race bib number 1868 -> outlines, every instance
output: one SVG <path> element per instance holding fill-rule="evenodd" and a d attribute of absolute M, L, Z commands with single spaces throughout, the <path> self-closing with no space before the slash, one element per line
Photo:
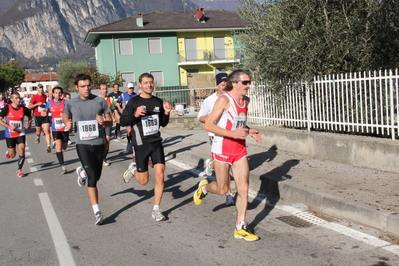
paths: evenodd
<path fill-rule="evenodd" d="M 80 121 L 78 122 L 79 134 L 81 140 L 90 140 L 99 137 L 98 124 L 99 123 L 95 120 L 92 120 L 88 121 Z"/>

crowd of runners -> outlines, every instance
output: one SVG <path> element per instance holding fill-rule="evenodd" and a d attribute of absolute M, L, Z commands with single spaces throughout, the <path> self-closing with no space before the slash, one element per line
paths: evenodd
<path fill-rule="evenodd" d="M 99 84 L 99 97 L 91 93 L 92 78 L 84 73 L 75 76 L 74 85 L 78 95 L 71 100 L 60 86 L 45 91 L 40 83 L 37 87 L 37 94 L 32 97 L 27 105 L 21 98 L 18 92 L 13 92 L 9 100 L 3 104 L 0 114 L 0 125 L 4 127 L 7 150 L 5 154 L 7 159 L 18 156 L 18 168 L 16 172 L 18 177 L 24 177 L 22 170 L 25 159 L 25 130 L 30 128 L 34 119 L 36 137 L 34 142 L 39 145 L 44 135 L 48 154 L 53 148 L 62 174 L 68 173 L 64 159 L 63 152 L 70 143 L 69 134 L 73 131 L 75 135 L 76 151 L 81 164 L 76 170 L 78 186 L 87 188 L 88 197 L 94 214 L 96 226 L 105 222 L 99 205 L 97 183 L 100 179 L 103 166 L 110 166 L 107 157 L 112 136 L 112 128 L 115 124 L 114 138 L 122 138 L 121 127 L 126 127 L 127 151 L 132 153 L 132 160 L 123 175 L 123 182 L 128 183 L 134 178 L 140 185 L 146 185 L 150 179 L 149 167 L 153 167 L 155 181 L 154 194 L 154 203 L 151 215 L 155 221 L 163 221 L 167 219 L 162 213 L 160 207 L 164 190 L 165 158 L 160 129 L 168 125 L 172 105 L 153 95 L 154 87 L 154 77 L 148 73 L 143 73 L 138 80 L 139 92 L 134 93 L 134 83 L 128 83 L 127 92 L 122 93 L 119 89 L 119 84 L 113 84 L 113 92 L 108 94 L 108 87 L 106 83 Z M 237 210 L 236 224 L 233 237 L 253 241 L 260 239 L 249 230 L 245 220 L 247 207 L 249 170 L 245 140 L 248 135 L 261 142 L 260 132 L 249 128 L 246 124 L 249 99 L 246 95 L 251 82 L 250 72 L 238 69 L 229 74 L 221 73 L 216 75 L 217 92 L 206 99 L 198 115 L 198 119 L 205 124 L 205 128 L 209 133 L 211 144 L 211 159 L 207 160 L 205 172 L 210 175 L 215 171 L 216 181 L 209 182 L 205 179 L 200 182 L 193 196 L 195 205 L 200 205 L 208 193 L 213 193 L 226 196 L 226 205 L 235 205 Z M 237 192 L 234 198 L 229 184 L 231 178 L 235 180 Z"/>

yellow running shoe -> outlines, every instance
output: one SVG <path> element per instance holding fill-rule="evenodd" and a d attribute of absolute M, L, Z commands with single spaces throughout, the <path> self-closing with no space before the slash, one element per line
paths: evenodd
<path fill-rule="evenodd" d="M 208 184 L 208 182 L 207 180 L 203 180 L 199 183 L 198 187 L 199 188 L 195 191 L 193 196 L 194 202 L 196 205 L 200 205 L 205 197 L 206 195 L 205 193 L 204 195 L 202 188 L 203 186 Z"/>
<path fill-rule="evenodd" d="M 240 230 L 234 229 L 234 237 L 238 239 L 243 239 L 247 241 L 255 241 L 259 240 L 259 237 L 249 231 L 247 224 L 244 224 Z"/>

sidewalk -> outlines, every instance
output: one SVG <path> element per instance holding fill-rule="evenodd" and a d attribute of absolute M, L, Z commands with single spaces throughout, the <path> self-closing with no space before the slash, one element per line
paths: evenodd
<path fill-rule="evenodd" d="M 268 200 L 272 203 L 277 203 L 282 200 L 293 202 L 300 202 L 307 205 L 314 210 L 339 218 L 350 220 L 399 236 L 399 184 L 397 174 L 357 167 L 308 157 L 283 151 L 274 146 L 268 147 L 252 144 L 248 145 L 248 156 L 250 167 L 250 186 L 252 190 L 264 192 Z M 164 128 L 160 131 L 164 140 L 165 155 L 190 164 L 196 165 L 199 169 L 203 169 L 204 160 L 210 157 L 210 146 L 207 132 L 203 130 L 185 130 Z"/>

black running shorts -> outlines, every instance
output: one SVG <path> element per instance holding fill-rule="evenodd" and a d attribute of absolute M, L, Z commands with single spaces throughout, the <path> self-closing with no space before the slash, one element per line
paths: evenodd
<path fill-rule="evenodd" d="M 6 138 L 6 142 L 7 148 L 11 149 L 16 147 L 16 145 L 23 143 L 25 143 L 26 138 L 25 134 L 24 136 L 21 136 L 13 138 Z"/>
<path fill-rule="evenodd" d="M 135 155 L 136 161 L 136 167 L 138 172 L 144 172 L 148 171 L 148 160 L 151 156 L 151 158 L 153 165 L 158 164 L 165 164 L 165 162 L 164 149 L 161 141 L 157 141 L 155 142 L 148 143 L 138 146 L 134 146 Z"/>

